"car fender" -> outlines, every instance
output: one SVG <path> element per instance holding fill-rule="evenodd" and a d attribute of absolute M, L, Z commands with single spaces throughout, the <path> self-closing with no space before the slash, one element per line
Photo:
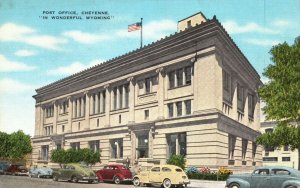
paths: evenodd
<path fill-rule="evenodd" d="M 281 186 L 281 188 L 285 188 L 286 186 L 290 185 L 298 187 L 300 186 L 300 181 L 298 180 L 288 180 L 284 182 L 283 183 Z"/>
<path fill-rule="evenodd" d="M 138 174 L 140 175 L 135 175 L 133 178 L 133 179 L 137 177 L 138 178 L 139 178 L 141 183 L 150 183 L 149 180 L 148 176 L 144 175 L 142 175 Z"/>
<path fill-rule="evenodd" d="M 125 179 L 125 176 L 124 175 L 120 173 L 116 173 L 113 178 L 113 181 L 115 177 L 118 176 L 121 180 L 121 181 Z"/>
<path fill-rule="evenodd" d="M 239 187 L 246 188 L 250 188 L 250 186 L 249 182 L 246 181 L 242 179 L 238 178 L 229 178 L 228 180 L 227 178 L 226 185 L 228 186 L 232 183 L 237 183 L 241 186 Z"/>

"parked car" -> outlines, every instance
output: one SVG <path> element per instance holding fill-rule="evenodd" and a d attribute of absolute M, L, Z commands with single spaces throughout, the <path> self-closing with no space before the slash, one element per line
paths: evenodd
<path fill-rule="evenodd" d="M 4 174 L 15 175 L 27 175 L 28 173 L 28 172 L 27 168 L 23 165 L 18 165 L 12 164 L 14 165 L 10 165 L 5 171 L 4 169 Z"/>
<path fill-rule="evenodd" d="M 287 167 L 275 166 L 271 166 L 269 167 L 261 167 L 257 168 L 250 174 L 242 174 L 230 175 L 226 182 L 226 188 L 296 188 L 300 187 L 300 173 L 299 171 L 292 168 Z"/>
<path fill-rule="evenodd" d="M 4 172 L 9 166 L 9 164 L 5 162 L 0 162 L 0 174 L 4 174 Z"/>
<path fill-rule="evenodd" d="M 52 176 L 52 172 L 54 171 L 50 168 L 43 167 L 41 168 L 31 168 L 28 173 L 29 178 L 30 177 L 32 177 L 43 178 L 41 177 L 47 178 L 51 178 Z"/>
<path fill-rule="evenodd" d="M 96 174 L 98 178 L 99 181 L 112 181 L 116 184 L 127 181 L 132 181 L 132 174 L 130 170 L 126 167 L 123 165 L 117 164 L 113 164 L 115 165 L 108 165 L 106 166 L 102 169 L 97 171 Z"/>
<path fill-rule="evenodd" d="M 64 165 L 64 168 L 57 169 L 53 169 L 53 174 L 52 172 L 53 179 L 54 181 L 63 180 L 67 180 L 76 183 L 79 181 L 88 181 L 88 183 L 91 183 L 98 180 L 98 179 L 93 171 L 85 165 L 72 163 L 70 164 L 68 164 Z"/>
<path fill-rule="evenodd" d="M 147 184 L 157 185 L 161 186 L 161 185 L 165 188 L 169 188 L 173 185 L 176 185 L 176 187 L 183 187 L 183 185 L 187 186 L 190 182 L 185 172 L 179 167 L 172 165 L 154 165 L 151 169 L 150 171 L 143 171 L 141 172 L 137 175 L 133 177 L 133 184 L 136 186 Z"/>

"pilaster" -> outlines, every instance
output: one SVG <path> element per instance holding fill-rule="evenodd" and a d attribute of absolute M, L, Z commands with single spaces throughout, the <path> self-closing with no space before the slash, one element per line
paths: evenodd
<path fill-rule="evenodd" d="M 54 102 L 53 103 L 54 108 L 53 121 L 53 134 L 57 134 L 57 122 L 58 110 L 57 105 L 58 107 L 58 102 L 56 101 Z M 51 132 L 50 133 L 51 135 Z"/>
<path fill-rule="evenodd" d="M 105 127 L 109 127 L 110 125 L 110 118 L 111 102 L 111 93 L 109 85 L 107 85 L 103 88 L 105 88 L 106 96 L 106 109 L 105 116 L 106 118 L 105 123 Z"/>
<path fill-rule="evenodd" d="M 164 92 L 165 94 L 164 85 L 165 81 L 164 80 L 165 76 L 165 72 L 164 68 L 160 68 L 155 71 L 158 73 L 158 92 L 157 90 L 158 98 L 158 119 L 163 119 L 165 118 L 164 111 Z"/>
<path fill-rule="evenodd" d="M 90 96 L 89 91 L 88 91 L 84 92 L 84 93 L 86 101 L 85 102 L 85 130 L 89 130 L 90 128 L 90 110 L 89 112 L 90 108 Z"/>
<path fill-rule="evenodd" d="M 134 123 L 135 121 L 135 108 L 134 110 L 135 106 L 135 83 L 136 85 L 134 77 L 131 77 L 126 80 L 129 81 L 129 123 Z"/>
<path fill-rule="evenodd" d="M 72 128 L 72 121 L 74 110 L 72 109 L 74 109 L 72 97 L 70 95 L 68 98 L 69 107 L 68 118 L 68 123 L 66 128 L 66 132 L 71 132 Z"/>

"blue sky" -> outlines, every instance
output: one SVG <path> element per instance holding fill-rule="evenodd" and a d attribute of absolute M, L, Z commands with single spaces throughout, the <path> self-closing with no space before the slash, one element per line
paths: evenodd
<path fill-rule="evenodd" d="M 30 135 L 34 135 L 34 106 L 35 102 L 32 97 L 35 93 L 35 89 L 48 84 L 84 69 L 136 49 L 139 47 L 139 31 L 127 33 L 127 25 L 140 21 L 143 16 L 144 44 L 150 43 L 170 34 L 176 33 L 177 21 L 200 11 L 210 20 L 215 14 L 236 43 L 260 75 L 265 67 L 271 63 L 269 51 L 272 46 L 285 41 L 291 44 L 299 34 L 300 28 L 300 0 L 271 0 L 253 0 L 249 1 L 233 0 L 192 0 L 188 1 L 182 0 L 97 0 L 46 0 L 42 1 L 32 0 L 0 0 L 0 7 L 0 131 L 11 132 L 21 129 Z M 50 14 L 43 14 L 43 11 L 55 11 L 54 16 L 73 16 L 75 15 L 59 14 L 61 11 L 75 11 L 84 19 L 64 20 L 52 20 Z M 87 20 L 81 11 L 99 11 L 106 12 L 110 19 L 103 19 Z M 48 19 L 40 18 L 48 15 Z"/>

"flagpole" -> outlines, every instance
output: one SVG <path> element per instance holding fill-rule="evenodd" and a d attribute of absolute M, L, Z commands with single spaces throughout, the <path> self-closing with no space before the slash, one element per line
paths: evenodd
<path fill-rule="evenodd" d="M 141 44 L 140 48 L 142 48 L 143 44 L 142 39 L 143 41 L 142 36 L 143 31 L 142 33 L 143 28 L 143 24 L 142 21 L 143 23 L 143 18 L 141 18 L 141 37 L 140 46 Z"/>

